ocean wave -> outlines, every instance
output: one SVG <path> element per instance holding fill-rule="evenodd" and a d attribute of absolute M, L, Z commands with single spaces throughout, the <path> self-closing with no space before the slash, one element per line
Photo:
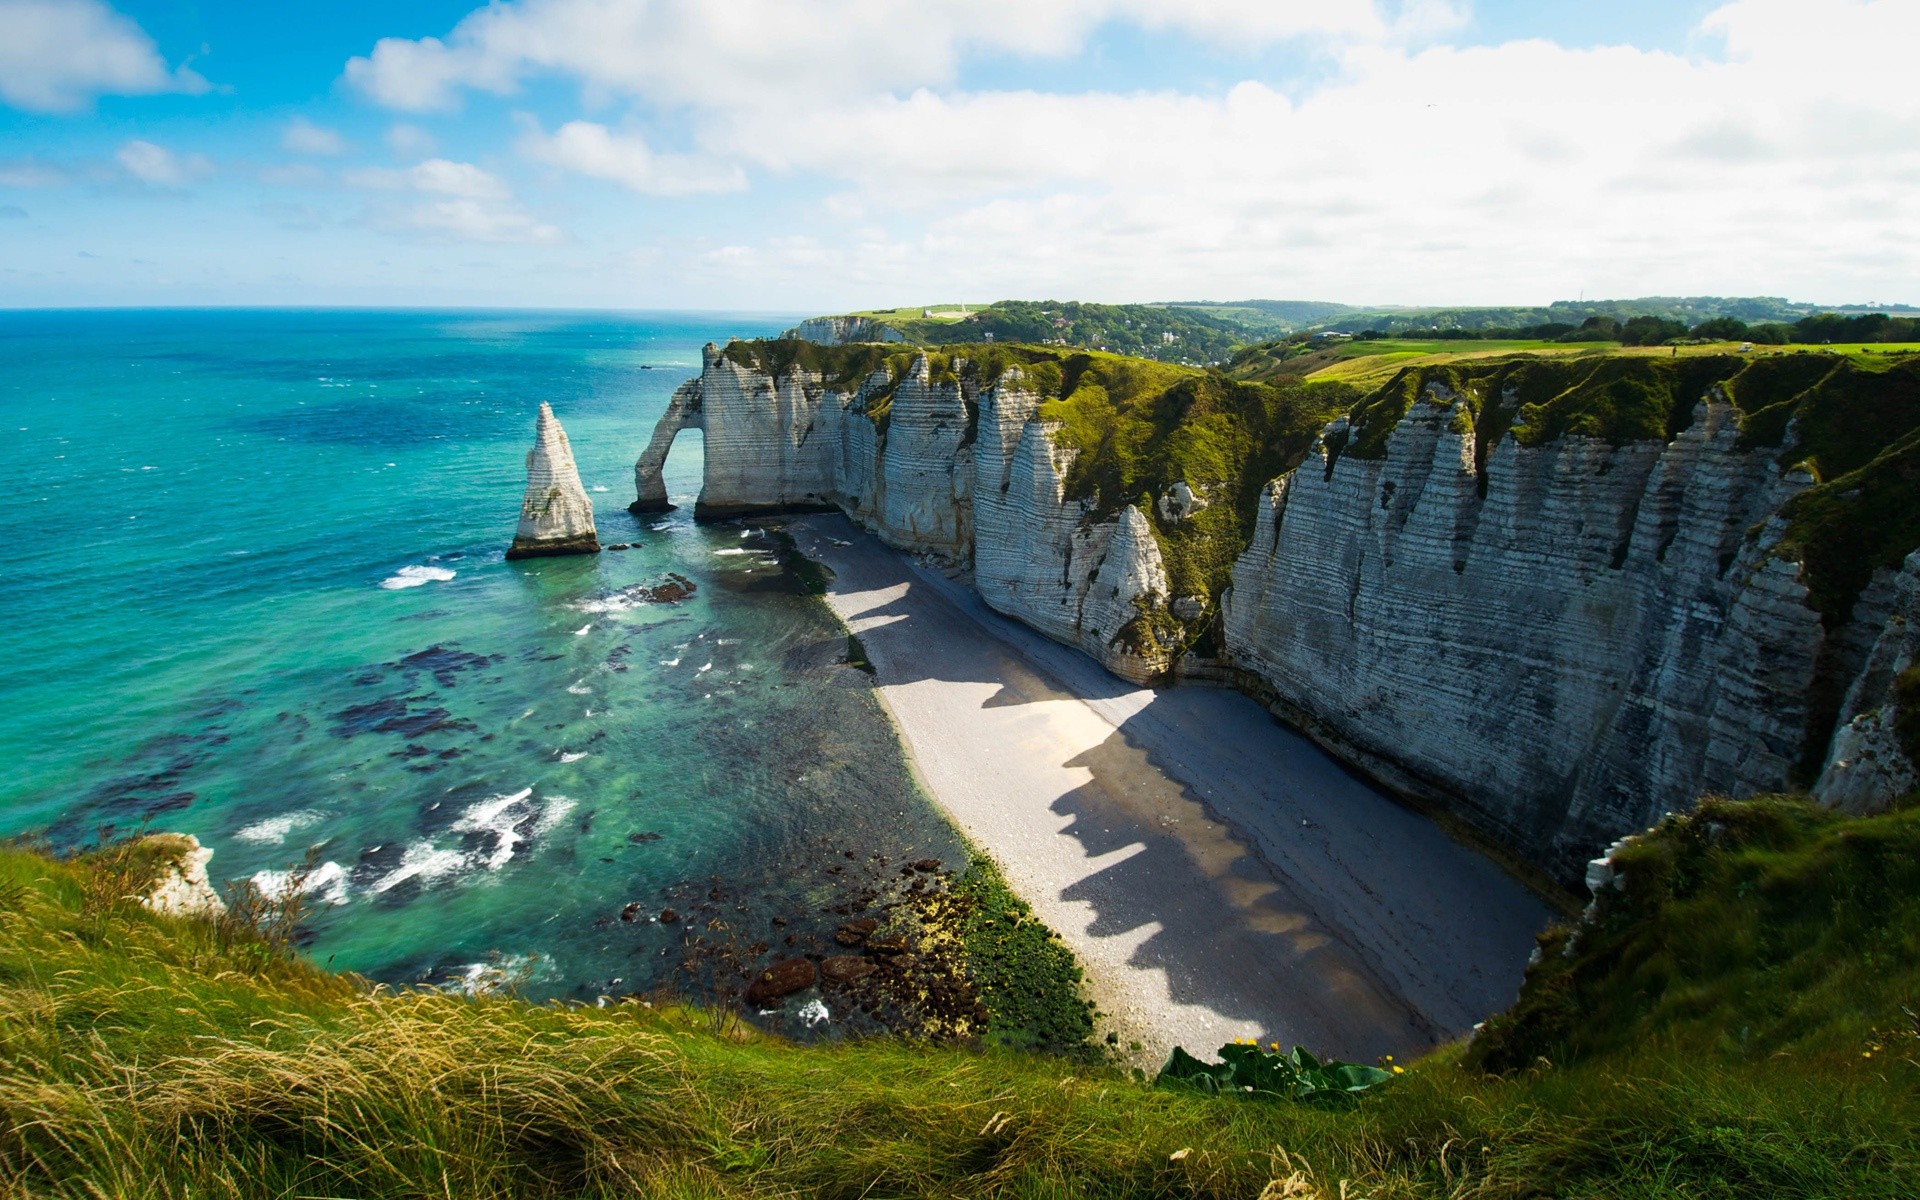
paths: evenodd
<path fill-rule="evenodd" d="M 576 684 L 568 687 L 566 690 L 569 694 L 578 695 L 589 695 L 593 694 L 591 688 Z"/>
<path fill-rule="evenodd" d="M 584 636 L 590 632 L 593 624 L 589 624 L 573 632 L 575 636 Z"/>
<path fill-rule="evenodd" d="M 281 844 L 296 830 L 311 827 L 324 819 L 321 813 L 310 810 L 302 810 L 254 822 L 236 831 L 233 836 L 243 841 L 265 844 Z"/>
<path fill-rule="evenodd" d="M 369 889 L 373 894 L 382 894 L 410 879 L 418 879 L 427 884 L 464 870 L 468 865 L 468 856 L 458 851 L 442 849 L 428 842 L 419 842 L 408 847 L 402 857 L 400 865 L 374 882 Z"/>
<path fill-rule="evenodd" d="M 459 977 L 445 985 L 443 990 L 478 997 L 498 994 L 554 974 L 554 961 L 549 955 L 536 953 L 523 955 L 502 955 L 489 962 L 467 964 L 459 969 Z"/>
<path fill-rule="evenodd" d="M 558 757 L 558 761 L 563 764 L 575 762 L 588 757 L 588 752 L 561 752 Z"/>
<path fill-rule="evenodd" d="M 379 586 L 387 590 L 395 590 L 420 586 L 430 582 L 445 582 L 455 578 L 456 572 L 448 568 L 420 565 L 410 565 L 399 569 L 396 574 L 382 581 Z"/>
<path fill-rule="evenodd" d="M 349 898 L 349 872 L 339 862 L 327 861 L 308 871 L 261 870 L 251 877 L 251 883 L 260 894 L 270 900 L 285 901 L 297 894 L 311 897 L 322 903 L 336 905 L 345 904 Z"/>
<path fill-rule="evenodd" d="M 755 553 L 755 551 L 745 548 L 727 548 L 713 551 L 714 555 L 719 556 L 740 556 Z"/>

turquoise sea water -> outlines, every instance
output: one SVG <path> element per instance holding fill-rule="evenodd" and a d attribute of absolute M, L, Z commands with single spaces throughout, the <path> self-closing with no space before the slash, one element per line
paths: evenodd
<path fill-rule="evenodd" d="M 665 517 L 631 518 L 632 462 L 675 385 L 697 371 L 702 342 L 775 332 L 792 319 L 757 315 L 145 311 L 0 314 L 0 402 L 10 446 L 0 477 L 15 511 L 0 594 L 0 834 L 39 833 L 72 847 L 107 825 L 190 831 L 213 848 L 216 880 L 274 877 L 312 854 L 312 954 L 387 982 L 450 982 L 502 965 L 535 997 L 646 989 L 669 981 L 690 926 L 646 919 L 673 904 L 743 925 L 785 911 L 804 938 L 832 925 L 819 864 L 856 854 L 958 859 L 959 841 L 913 786 L 894 734 L 859 675 L 842 666 L 844 636 L 822 604 L 800 592 L 752 528 L 693 526 L 688 508 Z M 606 543 L 637 541 L 630 552 L 506 564 L 539 401 L 551 402 L 568 431 Z M 698 437 L 683 437 L 667 472 L 670 492 L 687 503 L 698 486 Z M 654 604 L 635 594 L 674 571 L 696 582 L 692 599 Z"/>

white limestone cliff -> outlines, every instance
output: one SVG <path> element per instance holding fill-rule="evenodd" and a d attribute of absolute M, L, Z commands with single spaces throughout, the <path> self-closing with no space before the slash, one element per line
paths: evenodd
<path fill-rule="evenodd" d="M 865 342 L 902 343 L 907 339 L 899 331 L 873 318 L 860 316 L 828 316 L 810 319 L 782 333 L 781 338 L 804 340 L 834 346 Z"/>
<path fill-rule="evenodd" d="M 517 532 L 506 556 L 510 559 L 599 552 L 591 503 L 582 485 L 566 434 L 547 403 L 541 403 L 537 420 L 535 445 L 525 458 L 528 477 Z"/>
<path fill-rule="evenodd" d="M 1176 672 L 1234 681 L 1345 760 L 1405 794 L 1446 807 L 1550 870 L 1572 879 L 1595 850 L 1712 790 L 1738 795 L 1789 788 L 1808 761 L 1831 757 L 1818 790 L 1829 802 L 1856 808 L 1886 803 L 1913 771 L 1893 740 L 1889 681 L 1914 658 L 1916 564 L 1831 633 L 1810 606 L 1798 564 L 1775 552 L 1785 528 L 1777 514 L 1812 478 L 1777 466 L 1777 450 L 1743 447 L 1732 405 L 1711 393 L 1672 440 L 1623 444 L 1574 435 L 1529 448 L 1510 433 L 1481 454 L 1464 400 L 1435 383 L 1396 425 L 1377 459 L 1346 454 L 1347 421 L 1332 422 L 1304 464 L 1265 487 L 1249 542 L 1218 605 L 1222 651 L 1212 662 L 1180 659 L 1175 637 L 1212 619 L 1207 596 L 1171 596 L 1159 541 L 1208 499 L 1178 484 L 1153 503 L 1107 516 L 1066 493 L 1074 456 L 1039 413 L 1045 399 L 1016 368 L 980 389 L 961 367 L 937 378 L 924 354 L 898 380 L 885 368 L 840 391 L 799 367 L 776 379 L 710 349 L 690 401 L 670 410 L 636 472 L 644 499 L 678 425 L 703 422 L 708 432 L 702 514 L 836 506 L 891 545 L 970 565 L 984 601 L 1136 682 L 1163 682 Z M 1820 679 L 1856 679 L 1831 756 L 1813 697 Z"/>

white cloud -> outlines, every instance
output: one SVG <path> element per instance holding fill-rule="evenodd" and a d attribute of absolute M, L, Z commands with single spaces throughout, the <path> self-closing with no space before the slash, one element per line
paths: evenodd
<path fill-rule="evenodd" d="M 1543 300 L 1576 293 L 1759 292 L 1826 298 L 1920 294 L 1920 91 L 1908 86 L 1910 47 L 1920 43 L 1920 4 L 1909 0 L 1733 0 L 1704 19 L 1685 55 L 1618 46 L 1573 50 L 1542 40 L 1462 47 L 1432 40 L 1459 25 L 1460 6 L 1439 0 L 1305 4 L 1251 0 L 976 0 L 743 0 L 727 5 L 638 0 L 510 0 L 479 9 L 439 40 L 384 41 L 347 68 L 351 84 L 394 108 L 450 107 L 468 89 L 506 94 L 535 79 L 572 80 L 605 117 L 523 128 L 518 147 L 529 158 L 656 196 L 759 186 L 804 195 L 703 246 L 648 251 L 690 285 L 737 279 L 733 293 L 701 292 L 702 302 L 836 296 L 1066 294 L 1138 299 L 1201 294 L 1302 294 L 1424 302 Z M 962 90 L 954 85 L 967 58 L 1071 54 L 1105 21 L 1240 46 L 1307 37 L 1333 70 L 1291 89 L 1258 79 L 1213 92 Z M 382 186 L 433 191 L 403 171 Z M 472 200 L 512 206 L 502 187 Z M 1241 60 L 1221 55 L 1203 64 L 1215 74 Z"/>
<path fill-rule="evenodd" d="M 556 227 L 541 223 L 517 204 L 460 197 L 425 203 L 383 213 L 378 221 L 385 226 L 446 235 L 457 239 L 487 243 L 550 243 L 559 241 L 560 235 Z"/>
<path fill-rule="evenodd" d="M 200 94 L 209 89 L 205 79 L 185 66 L 170 70 L 140 26 L 99 0 L 0 0 L 0 101 L 29 112 L 70 113 L 86 110 L 98 95 L 145 95 L 170 92 Z"/>
<path fill-rule="evenodd" d="M 1124 20 L 1151 30 L 1172 30 L 1246 47 L 1299 37 L 1378 40 L 1398 34 L 1375 0 L 928 0 L 736 0 L 723 4 L 673 0 L 518 0 L 478 8 L 442 38 L 386 38 L 346 65 L 347 80 L 383 105 L 412 112 L 450 108 L 465 88 L 508 94 L 530 75 L 574 76 L 595 93 L 638 97 L 658 103 L 730 107 L 780 107 L 800 99 L 821 99 L 950 83 L 964 54 L 979 52 L 1052 57 L 1074 52 L 1103 23 Z M 1441 0 L 1412 0 L 1403 11 L 1423 29 L 1452 7 Z"/>
<path fill-rule="evenodd" d="M 303 117 L 295 116 L 283 130 L 282 144 L 285 149 L 298 154 L 321 156 L 336 156 L 345 153 L 349 147 L 346 141 L 339 132 L 315 124 Z"/>
<path fill-rule="evenodd" d="M 436 147 L 435 139 L 429 132 L 416 125 L 401 122 L 392 125 L 384 137 L 390 151 L 400 158 L 417 158 L 432 154 Z"/>
<path fill-rule="evenodd" d="M 72 174 L 67 168 L 32 159 L 16 159 L 12 160 L 0 160 L 0 187 L 19 188 L 32 188 L 60 186 L 72 182 Z"/>
<path fill-rule="evenodd" d="M 159 188 L 176 189 L 214 173 L 214 165 L 205 155 L 195 154 L 183 156 L 149 141 L 135 139 L 126 142 L 116 151 L 115 160 L 126 172 L 140 182 Z"/>
<path fill-rule="evenodd" d="M 573 120 L 549 135 L 533 124 L 520 138 L 519 149 L 529 158 L 587 176 L 615 182 L 643 195 L 673 196 L 738 191 L 747 187 L 746 173 L 738 166 L 689 155 L 655 153 L 639 134 L 615 134 L 604 125 Z"/>
<path fill-rule="evenodd" d="M 473 164 L 437 158 L 423 161 L 409 168 L 398 169 L 370 168 L 349 172 L 347 181 L 355 186 L 393 190 L 404 189 L 467 198 L 492 200 L 511 199 L 511 191 L 502 180 Z"/>
<path fill-rule="evenodd" d="M 431 233 L 465 240 L 492 243 L 548 243 L 560 240 L 558 229 L 537 219 L 520 204 L 504 181 L 473 164 L 442 159 L 429 159 L 405 169 L 368 168 L 348 173 L 346 181 L 357 187 L 393 191 L 407 191 L 440 198 L 375 208 L 372 221 L 383 228 Z"/>

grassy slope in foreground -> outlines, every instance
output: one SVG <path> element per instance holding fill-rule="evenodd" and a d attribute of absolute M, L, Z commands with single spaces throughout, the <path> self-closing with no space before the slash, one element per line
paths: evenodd
<path fill-rule="evenodd" d="M 126 880 L 92 862 L 57 863 L 17 849 L 0 852 L 0 1172 L 10 1194 L 41 1196 L 1222 1196 L 1907 1196 L 1920 1187 L 1920 1066 L 1908 1006 L 1920 995 L 1920 812 L 1854 821 L 1772 801 L 1708 806 L 1698 817 L 1674 820 L 1626 854 L 1627 889 L 1566 959 L 1564 934 L 1549 935 L 1520 1005 L 1468 1054 L 1445 1049 L 1346 1110 L 1212 1098 L 1152 1087 L 1112 1069 L 1017 1052 L 885 1040 L 807 1050 L 775 1042 L 714 1014 L 669 1007 L 574 1008 L 374 990 L 285 956 L 243 928 L 154 916 L 127 898 Z"/>

